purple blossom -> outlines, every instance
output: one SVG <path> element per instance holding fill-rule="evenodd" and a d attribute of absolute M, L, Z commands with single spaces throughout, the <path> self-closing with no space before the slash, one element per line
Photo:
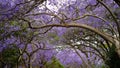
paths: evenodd
<path fill-rule="evenodd" d="M 82 64 L 82 62 L 80 58 L 76 53 L 71 50 L 67 49 L 61 51 L 57 54 L 57 58 L 61 61 L 60 62 L 65 65 L 72 63 L 75 63 Z"/>
<path fill-rule="evenodd" d="M 94 5 L 96 5 L 97 1 L 95 0 L 87 0 L 89 4 Z"/>

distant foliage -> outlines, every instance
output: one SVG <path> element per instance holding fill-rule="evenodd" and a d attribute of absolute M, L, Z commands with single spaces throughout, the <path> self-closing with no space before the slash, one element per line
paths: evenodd
<path fill-rule="evenodd" d="M 120 68 L 120 60 L 119 56 L 116 51 L 116 47 L 113 45 L 110 49 L 108 53 L 107 54 L 107 58 L 105 62 L 110 68 Z"/>
<path fill-rule="evenodd" d="M 46 67 L 49 68 L 64 68 L 64 66 L 59 62 L 60 61 L 56 59 L 58 58 L 53 57 L 51 61 L 46 64 Z"/>
<path fill-rule="evenodd" d="M 1 59 L 0 58 L 1 62 L 0 62 L 2 67 L 0 67 L 0 68 L 4 68 L 5 65 L 11 68 L 11 67 L 15 67 L 13 66 L 17 65 L 18 61 L 18 59 L 20 55 L 18 48 L 15 46 L 9 45 L 11 46 L 9 46 L 4 49 L 3 50 L 1 53 L 0 57 Z"/>

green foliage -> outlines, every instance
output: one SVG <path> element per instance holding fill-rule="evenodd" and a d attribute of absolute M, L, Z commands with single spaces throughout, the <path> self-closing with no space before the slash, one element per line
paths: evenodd
<path fill-rule="evenodd" d="M 53 44 L 60 40 L 60 38 L 56 33 L 52 32 L 48 34 L 48 37 L 52 39 L 49 41 L 52 45 Z"/>
<path fill-rule="evenodd" d="M 26 35 L 27 31 L 26 29 L 21 29 L 23 30 L 20 30 L 13 32 L 13 36 L 18 37 L 24 37 L 24 38 L 29 35 Z"/>
<path fill-rule="evenodd" d="M 22 23 L 21 28 L 27 28 L 28 26 L 28 24 L 26 23 Z"/>
<path fill-rule="evenodd" d="M 107 65 L 103 64 L 99 65 L 92 68 L 109 68 Z"/>
<path fill-rule="evenodd" d="M 108 66 L 102 65 L 101 68 L 110 68 Z"/>
<path fill-rule="evenodd" d="M 111 68 L 120 68 L 120 59 L 118 54 L 117 54 L 115 45 L 113 45 L 109 50 L 108 54 L 107 52 L 107 57 L 105 63 Z"/>
<path fill-rule="evenodd" d="M 6 31 L 4 29 L 0 29 L 0 34 L 4 33 Z"/>
<path fill-rule="evenodd" d="M 20 31 L 16 31 L 15 33 L 14 31 L 14 36 L 19 37 L 17 36 L 21 35 L 21 32 Z"/>
<path fill-rule="evenodd" d="M 13 44 L 14 45 L 11 45 L 2 51 L 1 55 L 2 54 L 1 58 L 2 56 L 2 62 L 3 60 L 4 64 L 8 64 L 12 66 L 15 66 L 18 61 L 18 58 L 20 54 L 19 55 L 19 51 L 17 47 Z"/>
<path fill-rule="evenodd" d="M 1 21 L 0 26 L 0 27 L 4 27 L 5 23 L 2 23 Z"/>
<path fill-rule="evenodd" d="M 5 32 L 5 30 L 4 29 L 0 29 L 0 34 L 6 33 Z M 2 38 L 2 36 L 0 36 L 0 41 Z"/>
<path fill-rule="evenodd" d="M 54 56 L 51 61 L 50 63 L 49 61 L 46 65 L 47 68 L 64 68 L 64 66 L 58 61 L 60 60 L 57 60 Z"/>
<path fill-rule="evenodd" d="M 11 20 L 10 25 L 14 26 L 19 25 L 18 22 L 14 21 L 12 21 Z"/>
<path fill-rule="evenodd" d="M 57 36 L 54 37 L 55 40 L 59 40 L 59 37 Z"/>

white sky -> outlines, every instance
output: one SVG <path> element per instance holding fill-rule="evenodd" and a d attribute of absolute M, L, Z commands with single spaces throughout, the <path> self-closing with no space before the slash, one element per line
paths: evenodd
<path fill-rule="evenodd" d="M 63 4 L 67 4 L 66 6 L 68 6 L 68 2 L 70 4 L 76 3 L 74 2 L 77 0 L 56 0 L 56 2 L 58 2 L 56 5 L 52 4 L 49 5 L 50 2 L 48 0 L 47 5 L 47 6 L 50 10 L 59 11 L 57 10 L 63 6 Z"/>

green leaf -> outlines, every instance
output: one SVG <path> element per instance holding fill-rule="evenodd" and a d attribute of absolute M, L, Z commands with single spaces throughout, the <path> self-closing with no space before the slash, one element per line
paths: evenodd
<path fill-rule="evenodd" d="M 6 31 L 2 29 L 0 30 L 0 34 L 4 33 Z"/>
<path fill-rule="evenodd" d="M 21 35 L 21 32 L 17 31 L 15 33 L 14 31 L 14 36 L 18 37 L 19 36 Z"/>
<path fill-rule="evenodd" d="M 14 21 L 12 21 L 11 20 L 10 25 L 14 26 L 19 25 L 18 22 Z"/>
<path fill-rule="evenodd" d="M 15 45 L 14 43 L 13 46 L 11 44 L 9 48 L 8 46 L 6 50 L 5 48 L 2 52 L 2 58 L 4 62 L 8 64 L 15 65 L 17 62 L 18 58 L 20 54 L 19 55 L 19 50 Z"/>
<path fill-rule="evenodd" d="M 27 25 L 29 24 L 25 23 L 23 24 L 22 24 L 21 28 L 27 28 L 29 26 Z"/>
<path fill-rule="evenodd" d="M 60 39 L 58 38 L 60 37 L 56 36 L 54 38 L 56 41 Z"/>
<path fill-rule="evenodd" d="M 64 66 L 58 61 L 60 60 L 57 60 L 54 56 L 51 61 L 52 62 L 48 62 L 47 65 L 47 67 L 52 68 L 64 68 Z"/>

